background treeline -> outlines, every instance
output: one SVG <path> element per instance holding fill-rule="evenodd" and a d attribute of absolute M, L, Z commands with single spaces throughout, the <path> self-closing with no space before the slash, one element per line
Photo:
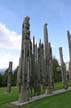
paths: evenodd
<path fill-rule="evenodd" d="M 55 58 L 53 58 L 53 76 L 54 82 L 58 82 L 61 81 L 61 70 L 57 68 L 61 67 L 60 66 L 57 59 Z M 7 68 L 3 74 L 1 72 L 0 75 L 0 87 L 2 87 L 7 86 L 7 82 L 8 74 L 8 70 Z M 17 83 L 17 74 L 18 66 L 12 73 L 12 86 L 15 86 Z"/>
<path fill-rule="evenodd" d="M 7 85 L 8 74 L 8 70 L 7 68 L 3 74 L 1 72 L 0 75 L 0 87 L 8 86 Z M 15 86 L 17 82 L 17 73 L 18 67 L 11 73 L 12 75 L 12 86 Z"/>

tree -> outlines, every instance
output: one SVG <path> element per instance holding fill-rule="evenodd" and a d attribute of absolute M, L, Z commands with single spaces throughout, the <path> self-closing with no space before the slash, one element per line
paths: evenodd
<path fill-rule="evenodd" d="M 8 70 L 7 68 L 2 76 L 0 73 L 0 86 L 7 86 L 8 76 Z M 15 86 L 17 82 L 17 73 L 18 67 L 14 70 L 15 71 L 11 73 L 12 85 L 13 86 Z"/>
<path fill-rule="evenodd" d="M 57 82 L 61 81 L 61 73 L 60 66 L 56 58 L 54 56 L 53 61 L 53 77 L 55 82 Z M 58 68 L 59 68 L 59 69 L 58 70 Z"/>
<path fill-rule="evenodd" d="M 18 67 L 14 70 L 12 78 L 12 85 L 14 85 L 15 86 L 17 82 L 17 75 Z"/>
<path fill-rule="evenodd" d="M 2 85 L 2 76 L 0 72 L 0 88 Z"/>
<path fill-rule="evenodd" d="M 8 70 L 7 68 L 2 76 L 2 86 L 7 86 L 7 82 L 8 76 Z"/>

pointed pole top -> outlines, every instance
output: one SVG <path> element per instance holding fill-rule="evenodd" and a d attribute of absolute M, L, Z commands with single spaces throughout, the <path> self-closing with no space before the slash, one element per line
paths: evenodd
<path fill-rule="evenodd" d="M 30 20 L 30 18 L 31 17 L 27 16 L 25 17 L 24 18 L 24 22 L 26 22 Z"/>
<path fill-rule="evenodd" d="M 59 50 L 62 50 L 62 47 L 59 47 Z"/>
<path fill-rule="evenodd" d="M 67 34 L 70 35 L 69 29 L 68 31 L 67 29 Z"/>
<path fill-rule="evenodd" d="M 39 42 L 41 45 L 41 38 Z"/>
<path fill-rule="evenodd" d="M 33 44 L 35 44 L 35 36 L 33 36 Z"/>
<path fill-rule="evenodd" d="M 47 23 L 43 24 L 46 26 L 49 24 Z"/>

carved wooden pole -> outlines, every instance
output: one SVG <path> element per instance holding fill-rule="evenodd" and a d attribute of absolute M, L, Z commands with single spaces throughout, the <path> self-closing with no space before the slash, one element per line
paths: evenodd
<path fill-rule="evenodd" d="M 19 102 L 24 102 L 30 99 L 29 98 L 28 92 L 29 86 L 30 75 L 31 71 L 30 73 L 31 66 L 30 68 L 31 63 L 30 65 L 30 61 L 31 55 L 30 57 L 31 53 L 30 50 L 31 52 L 30 47 L 31 42 L 30 37 L 30 29 L 29 31 L 30 26 L 29 22 L 30 18 L 27 16 L 26 18 L 25 16 L 24 22 L 22 26 L 22 40 L 21 53 L 21 70 L 20 68 L 21 76 L 21 89 L 19 98 Z"/>
<path fill-rule="evenodd" d="M 19 93 L 20 93 L 21 87 L 21 70 L 20 72 L 21 68 L 21 57 L 19 60 L 19 64 L 17 72 L 17 84 Z"/>
<path fill-rule="evenodd" d="M 49 52 L 50 54 L 49 50 L 49 46 L 48 37 L 47 24 L 44 24 L 44 62 L 45 68 L 44 66 L 45 72 L 45 79 L 46 91 L 45 90 L 46 94 L 50 94 L 51 92 L 50 81 L 50 77 L 49 64 Z"/>
<path fill-rule="evenodd" d="M 50 88 L 50 92 L 52 92 L 53 88 L 53 70 L 52 57 L 52 48 L 50 42 L 49 44 L 49 75 L 50 73 L 49 77 L 50 83 L 49 81 Z"/>
<path fill-rule="evenodd" d="M 8 75 L 7 88 L 7 92 L 10 93 L 11 93 L 11 89 L 12 77 L 12 64 L 14 63 L 10 62 L 9 62 Z"/>
<path fill-rule="evenodd" d="M 62 47 L 60 47 L 59 50 L 60 58 L 61 66 L 62 78 L 63 87 L 66 89 L 68 88 L 67 80 L 66 67 L 64 62 L 63 59 Z"/>
<path fill-rule="evenodd" d="M 71 36 L 69 31 L 67 31 L 68 44 L 69 48 L 69 59 L 70 57 L 69 66 L 69 78 L 71 81 Z"/>

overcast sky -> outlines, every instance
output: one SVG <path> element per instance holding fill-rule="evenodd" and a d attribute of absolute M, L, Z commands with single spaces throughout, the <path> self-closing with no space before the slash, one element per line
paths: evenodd
<path fill-rule="evenodd" d="M 63 47 L 63 51 L 64 59 L 65 62 L 69 61 L 68 40 L 67 42 L 67 30 L 71 31 L 71 0 L 0 0 L 0 68 L 7 68 L 8 66 L 9 61 L 11 61 L 12 60 L 14 64 L 13 67 L 14 69 L 18 64 L 18 63 L 20 55 L 21 39 L 22 23 L 24 19 L 25 16 L 29 16 L 30 18 L 30 23 L 31 39 L 33 36 L 33 34 L 36 38 L 37 42 L 38 42 L 40 38 L 42 41 L 42 43 L 44 38 L 43 35 L 43 27 L 44 23 L 48 23 L 48 28 L 49 40 L 51 43 L 53 47 L 53 56 L 55 56 L 59 61 L 59 49 L 57 49 L 61 46 Z"/>

